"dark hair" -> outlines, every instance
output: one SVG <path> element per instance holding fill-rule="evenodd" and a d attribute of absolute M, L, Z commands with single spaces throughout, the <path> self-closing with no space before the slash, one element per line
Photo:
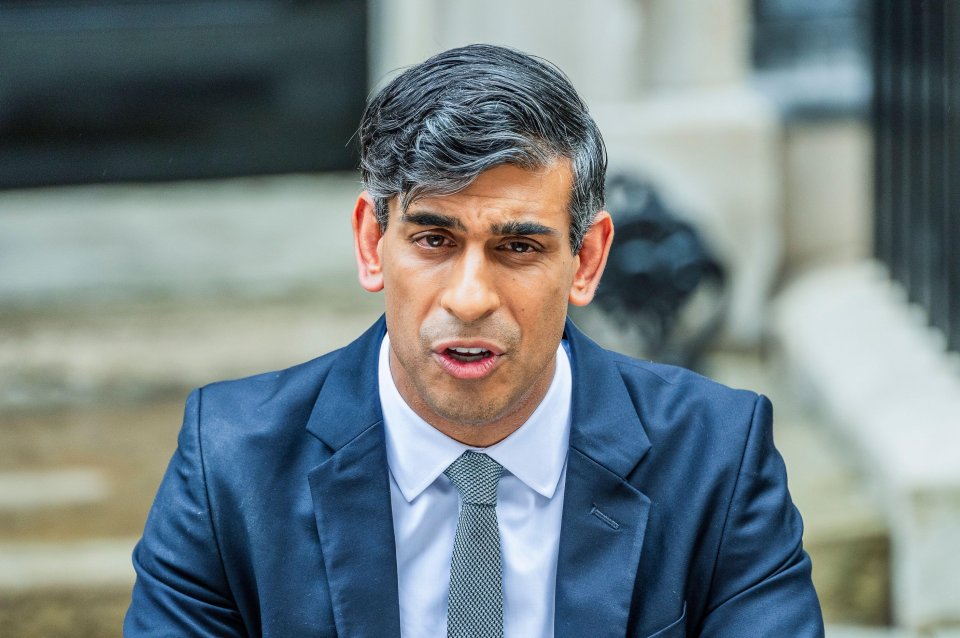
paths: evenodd
<path fill-rule="evenodd" d="M 509 48 L 476 44 L 446 51 L 405 70 L 369 100 L 359 128 L 360 168 L 364 186 L 374 199 L 377 220 L 386 229 L 389 199 L 397 195 L 404 210 L 418 197 L 453 194 L 469 186 L 481 172 L 498 165 L 511 164 L 526 168 L 541 168 L 562 157 L 570 160 L 574 180 L 570 200 L 572 252 L 578 253 L 583 237 L 604 204 L 606 153 L 601 134 L 583 102 L 563 72 L 547 61 Z"/>

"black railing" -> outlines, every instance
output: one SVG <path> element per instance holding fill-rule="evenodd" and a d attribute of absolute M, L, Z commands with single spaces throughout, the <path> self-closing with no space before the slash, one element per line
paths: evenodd
<path fill-rule="evenodd" d="M 910 301 L 925 308 L 932 324 L 944 332 L 950 350 L 960 351 L 960 0 L 878 0 L 874 6 L 874 87 L 875 183 L 875 254 L 887 266 L 892 277 L 906 288 Z"/>

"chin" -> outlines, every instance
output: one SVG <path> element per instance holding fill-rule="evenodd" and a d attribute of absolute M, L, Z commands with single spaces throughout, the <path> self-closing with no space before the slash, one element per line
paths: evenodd
<path fill-rule="evenodd" d="M 447 401 L 441 404 L 434 403 L 433 411 L 447 421 L 460 425 L 469 426 L 482 426 L 496 421 L 502 417 L 505 413 L 503 406 L 491 404 L 477 404 L 476 400 L 468 399 L 456 402 L 449 401 L 449 397 L 444 397 Z"/>

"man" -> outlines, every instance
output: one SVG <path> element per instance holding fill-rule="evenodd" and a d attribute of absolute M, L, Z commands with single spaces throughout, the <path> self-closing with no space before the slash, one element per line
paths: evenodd
<path fill-rule="evenodd" d="M 385 294 L 386 316 L 348 347 L 289 370 L 205 387 L 189 396 L 179 444 L 133 557 L 138 576 L 124 630 L 128 636 L 658 636 L 821 636 L 822 623 L 801 538 L 801 520 L 787 493 L 783 464 L 772 443 L 770 403 L 753 393 L 728 389 L 681 369 L 639 362 L 601 349 L 566 320 L 566 303 L 587 304 L 598 285 L 614 235 L 610 215 L 602 210 L 605 155 L 600 133 L 567 79 L 552 65 L 512 50 L 478 45 L 445 52 L 404 72 L 370 100 L 359 129 L 364 186 L 352 216 L 361 286 Z"/>

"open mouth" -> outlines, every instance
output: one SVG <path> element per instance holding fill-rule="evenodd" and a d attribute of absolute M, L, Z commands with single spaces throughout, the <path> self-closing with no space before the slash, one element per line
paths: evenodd
<path fill-rule="evenodd" d="M 433 352 L 436 362 L 449 374 L 458 379 L 469 380 L 475 380 L 487 377 L 503 362 L 505 352 L 495 345 L 476 341 L 458 344 L 452 340 L 440 345 Z"/>
<path fill-rule="evenodd" d="M 464 363 L 469 363 L 478 362 L 493 356 L 492 352 L 483 348 L 477 347 L 449 347 L 445 352 L 454 360 Z"/>

